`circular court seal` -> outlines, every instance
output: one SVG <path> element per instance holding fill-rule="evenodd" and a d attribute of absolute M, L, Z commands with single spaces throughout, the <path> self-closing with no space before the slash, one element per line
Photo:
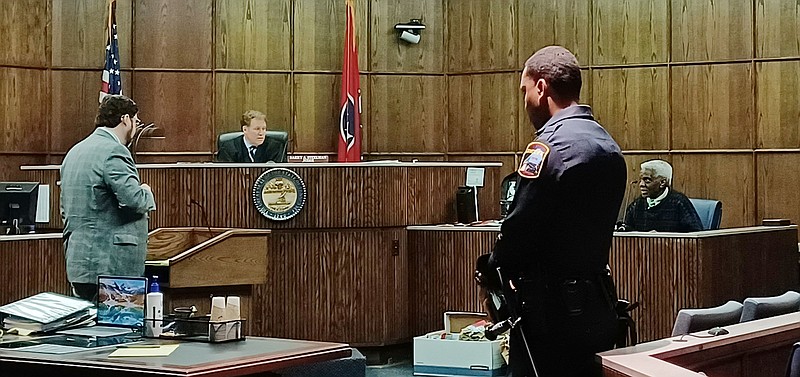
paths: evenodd
<path fill-rule="evenodd" d="M 265 171 L 257 178 L 254 184 L 252 194 L 253 202 L 258 211 L 265 217 L 271 220 L 280 221 L 288 220 L 296 216 L 302 209 L 306 200 L 306 188 L 302 179 L 294 172 L 288 169 L 282 168 L 276 168 Z"/>

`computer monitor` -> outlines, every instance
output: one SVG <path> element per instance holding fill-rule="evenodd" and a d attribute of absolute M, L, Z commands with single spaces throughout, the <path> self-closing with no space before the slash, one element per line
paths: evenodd
<path fill-rule="evenodd" d="M 135 328 L 139 328 L 143 326 L 147 291 L 147 277 L 98 276 L 97 312 L 97 324 L 103 326 Z"/>
<path fill-rule="evenodd" d="M 19 234 L 32 232 L 35 228 L 35 224 L 37 207 L 39 186 L 39 182 L 0 182 L 0 234 Z"/>

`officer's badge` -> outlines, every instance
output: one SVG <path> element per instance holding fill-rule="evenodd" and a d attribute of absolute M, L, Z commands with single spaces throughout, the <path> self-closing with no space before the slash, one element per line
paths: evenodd
<path fill-rule="evenodd" d="M 518 169 L 518 174 L 525 178 L 537 178 L 540 174 L 550 150 L 548 146 L 540 142 L 533 142 L 528 145 L 522 158 L 522 161 Z"/>

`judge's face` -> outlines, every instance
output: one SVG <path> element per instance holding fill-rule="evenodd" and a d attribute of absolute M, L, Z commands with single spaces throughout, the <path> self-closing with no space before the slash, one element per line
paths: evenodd
<path fill-rule="evenodd" d="M 242 129 L 245 137 L 249 143 L 255 146 L 260 146 L 264 142 L 267 128 L 266 127 L 266 121 L 259 119 L 251 119 L 249 126 L 243 126 Z"/>
<path fill-rule="evenodd" d="M 642 197 L 654 199 L 661 195 L 666 187 L 666 179 L 663 177 L 657 177 L 652 169 L 642 169 L 640 173 L 639 187 L 642 195 Z"/>

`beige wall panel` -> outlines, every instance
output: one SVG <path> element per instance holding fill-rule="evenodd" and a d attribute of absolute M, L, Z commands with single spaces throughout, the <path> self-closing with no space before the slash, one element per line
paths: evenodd
<path fill-rule="evenodd" d="M 104 63 L 106 38 L 107 34 L 106 28 L 108 9 L 106 1 L 97 0 L 89 1 L 61 0 L 52 0 L 52 66 L 57 67 L 101 68 Z M 116 13 L 119 52 L 121 68 L 131 67 L 133 58 L 131 52 L 132 0 L 117 0 Z"/>
<path fill-rule="evenodd" d="M 15 68 L 0 68 L 0 152 L 47 152 L 48 148 L 48 125 L 47 102 L 48 98 L 47 89 L 47 71 L 37 69 Z"/>
<path fill-rule="evenodd" d="M 295 69 L 304 71 L 315 70 L 326 70 L 341 71 L 344 45 L 344 36 L 346 24 L 346 10 L 345 1 L 337 0 L 295 0 L 294 31 L 294 59 Z M 356 15 L 355 22 L 359 56 L 359 69 L 365 72 L 368 68 L 368 45 L 367 20 L 368 0 L 354 0 Z"/>
<path fill-rule="evenodd" d="M 703 0 L 672 0 L 672 62 L 742 59 L 752 58 L 753 53 L 753 30 L 752 23 L 753 17 L 752 0 L 729 0 L 725 1 Z"/>
<path fill-rule="evenodd" d="M 755 225 L 755 183 L 753 165 L 754 156 L 750 153 L 718 153 L 708 154 L 693 153 L 672 155 L 674 188 L 692 198 L 707 198 L 721 200 L 723 207 L 723 211 L 721 227 L 735 227 Z"/>
<path fill-rule="evenodd" d="M 371 0 L 371 71 L 386 72 L 444 72 L 444 38 L 445 28 L 443 4 L 443 0 L 422 0 L 411 2 L 406 2 L 390 0 Z M 411 19 L 421 19 L 427 28 L 421 31 L 421 40 L 419 44 L 411 44 L 398 39 L 399 33 L 394 29 L 394 24 L 407 22 Z"/>
<path fill-rule="evenodd" d="M 586 66 L 590 65 L 590 17 L 589 0 L 519 0 L 519 40 L 518 64 L 521 68 L 529 56 L 542 47 L 550 45 L 560 45 L 566 47 L 575 54 L 581 65 Z"/>
<path fill-rule="evenodd" d="M 47 65 L 47 29 L 48 23 L 47 0 L 21 0 L 9 1 L 0 1 L 0 41 L 2 41 L 2 48 L 0 48 L 0 64 L 4 64 L 37 67 L 43 67 Z"/>
<path fill-rule="evenodd" d="M 593 109 L 596 118 L 614 138 L 623 150 L 669 149 L 669 116 L 668 67 L 646 68 L 594 69 L 592 78 L 594 98 Z"/>
<path fill-rule="evenodd" d="M 667 0 L 595 0 L 593 4 L 594 44 L 593 64 L 598 65 L 665 62 L 668 60 L 668 35 L 669 16 Z"/>
<path fill-rule="evenodd" d="M 462 72 L 480 70 L 517 69 L 518 55 L 516 43 L 517 23 L 517 2 L 512 0 L 461 0 L 447 2 L 447 27 L 448 33 L 447 37 L 448 67 L 449 72 Z"/>
<path fill-rule="evenodd" d="M 263 112 L 266 116 L 268 130 L 279 130 L 291 132 L 292 126 L 291 101 L 291 87 L 289 74 L 241 73 L 217 73 L 216 78 L 216 112 L 216 129 L 214 133 L 215 139 L 219 133 L 241 131 L 240 120 L 243 112 L 251 109 Z"/>
<path fill-rule="evenodd" d="M 373 98 L 371 107 L 370 150 L 384 152 L 439 152 L 445 150 L 445 118 L 446 98 L 442 95 L 445 91 L 445 78 L 441 76 L 400 76 L 396 75 L 384 76 L 371 76 L 371 85 Z"/>
<path fill-rule="evenodd" d="M 307 74 L 298 74 L 294 76 L 295 94 L 295 120 L 294 139 L 295 152 L 325 152 L 336 153 L 337 146 L 339 103 L 341 87 L 341 76 L 332 74 L 317 75 Z M 362 132 L 362 151 L 365 144 Z M 362 100 L 366 97 L 362 91 Z"/>
<path fill-rule="evenodd" d="M 134 72 L 133 81 L 137 94 L 136 99 L 140 112 L 140 118 L 147 122 L 155 122 L 157 126 L 164 130 L 165 140 L 148 140 L 139 144 L 139 151 L 212 151 L 213 128 L 212 121 L 212 85 L 210 73 L 167 72 Z"/>
<path fill-rule="evenodd" d="M 800 99 L 800 62 L 796 61 L 770 62 L 757 63 L 757 92 L 758 126 L 757 131 L 758 139 L 757 148 L 796 148 L 800 147 Z"/>
<path fill-rule="evenodd" d="M 135 0 L 135 44 L 133 48 L 134 60 L 134 66 L 138 68 L 212 68 L 212 0 Z"/>
<path fill-rule="evenodd" d="M 94 131 L 94 122 L 98 106 L 100 86 L 101 71 L 97 70 L 87 71 L 51 71 L 51 78 L 50 97 L 51 101 L 50 152 L 65 153 L 72 146 Z M 131 87 L 130 72 L 122 72 L 122 85 L 125 94 L 137 101 L 139 100 L 127 89 Z M 142 114 L 142 120 L 146 121 L 150 119 Z"/>
<path fill-rule="evenodd" d="M 291 46 L 291 0 L 216 0 L 216 67 L 230 69 L 264 69 L 287 70 L 291 68 L 290 50 Z"/>
<path fill-rule="evenodd" d="M 753 148 L 753 131 L 755 127 L 754 110 L 754 98 L 752 90 L 753 75 L 750 63 L 738 64 L 683 66 L 673 67 L 672 80 L 673 149 L 700 149 Z"/>
<path fill-rule="evenodd" d="M 757 178 L 758 206 L 758 220 L 766 218 L 790 218 L 794 224 L 800 222 L 800 191 L 797 187 L 797 181 L 800 176 L 800 153 L 765 153 L 757 155 L 758 174 Z"/>
<path fill-rule="evenodd" d="M 671 162 L 671 158 L 666 154 L 633 154 L 625 153 L 624 156 L 626 163 L 628 173 L 626 190 L 619 213 L 618 219 L 623 220 L 628 205 L 629 205 L 641 195 L 638 185 L 638 182 L 640 170 L 640 164 L 643 162 L 654 159 L 661 159 Z"/>
<path fill-rule="evenodd" d="M 800 2 L 793 0 L 761 0 L 756 2 L 756 51 L 757 57 L 795 57 L 800 56 Z"/>
<path fill-rule="evenodd" d="M 504 73 L 500 74 L 485 74 L 450 76 L 449 81 L 448 136 L 449 152 L 470 152 L 515 151 L 518 138 L 518 85 L 519 75 L 515 73 Z"/>
<path fill-rule="evenodd" d="M 519 76 L 518 74 L 516 83 L 519 111 L 518 117 L 519 121 L 518 137 L 518 144 L 515 150 L 520 153 L 523 152 L 528 144 L 534 140 L 534 130 L 531 124 L 524 106 L 524 97 L 521 91 L 519 91 Z M 592 76 L 588 69 L 581 69 L 582 85 L 579 103 L 592 106 Z"/>

